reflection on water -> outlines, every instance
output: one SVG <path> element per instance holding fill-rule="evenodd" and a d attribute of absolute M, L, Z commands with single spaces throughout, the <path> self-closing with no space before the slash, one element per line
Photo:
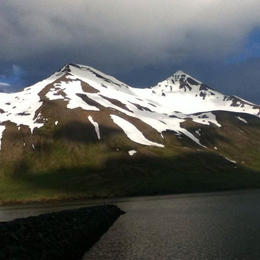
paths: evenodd
<path fill-rule="evenodd" d="M 130 259 L 181 259 L 185 260 L 198 259 L 198 260 L 211 259 L 229 260 L 236 259 L 260 259 L 260 209 L 259 205 L 260 195 L 260 191 L 250 191 L 246 192 L 232 192 L 208 194 L 162 197 L 151 198 L 144 200 L 135 200 L 116 204 L 127 213 L 121 216 L 111 228 L 91 250 L 85 255 L 84 260 L 89 259 Z"/>

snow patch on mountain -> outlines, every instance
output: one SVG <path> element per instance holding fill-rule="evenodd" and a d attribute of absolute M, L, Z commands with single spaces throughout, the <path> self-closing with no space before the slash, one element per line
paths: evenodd
<path fill-rule="evenodd" d="M 216 126 L 221 127 L 221 124 L 218 123 L 216 119 L 216 116 L 212 113 L 208 112 L 206 113 L 202 113 L 198 115 L 194 116 L 196 115 L 191 115 L 191 117 L 193 121 L 201 124 L 208 125 L 211 123 L 215 124 Z"/>
<path fill-rule="evenodd" d="M 69 73 L 71 73 L 72 74 L 74 78 L 87 82 L 93 87 L 99 90 L 102 88 L 103 90 L 107 88 L 107 87 L 111 88 L 111 87 L 115 90 L 130 94 L 132 93 L 128 85 L 127 85 L 113 77 L 99 71 L 91 67 L 77 64 L 78 65 L 69 65 Z"/>
<path fill-rule="evenodd" d="M 201 129 L 199 129 L 195 131 L 196 134 L 200 136 L 201 136 Z"/>
<path fill-rule="evenodd" d="M 35 117 L 35 112 L 41 107 L 42 103 L 38 94 L 46 85 L 50 84 L 58 78 L 53 75 L 48 78 L 30 87 L 25 88 L 24 90 L 20 92 L 7 94 L 2 92 L 0 95 L 1 102 L 0 107 L 0 123 L 3 123 L 7 121 L 10 121 L 14 123 L 18 126 L 23 125 L 28 125 L 31 130 L 32 134 L 35 127 L 39 128 L 43 126 L 43 123 L 38 123 Z"/>
<path fill-rule="evenodd" d="M 49 92 L 46 95 L 46 96 L 49 100 L 53 100 L 64 99 L 64 98 L 60 93 L 59 95 L 60 89 L 60 84 L 54 84 L 54 88 L 51 88 Z"/>
<path fill-rule="evenodd" d="M 188 131 L 186 129 L 182 128 L 181 134 L 182 133 L 192 140 L 199 145 L 204 148 L 208 148 L 207 147 L 201 144 L 199 139 L 197 138 L 192 134 Z"/>
<path fill-rule="evenodd" d="M 237 118 L 241 121 L 247 124 L 249 123 L 244 119 L 239 116 Z"/>
<path fill-rule="evenodd" d="M 72 109 L 77 108 L 81 108 L 85 110 L 98 111 L 100 111 L 97 107 L 90 105 L 83 101 L 82 98 L 79 97 L 78 94 L 83 94 L 84 92 L 82 89 L 81 82 L 77 80 L 71 83 L 70 81 L 68 82 L 61 81 L 59 84 L 55 84 L 56 87 L 59 86 L 61 90 L 65 93 L 66 97 L 65 99 L 64 97 L 62 98 L 66 101 L 68 101 L 67 108 Z"/>
<path fill-rule="evenodd" d="M 132 156 L 136 153 L 138 152 L 134 150 L 131 150 L 127 152 L 130 154 L 128 155 Z"/>
<path fill-rule="evenodd" d="M 228 159 L 230 158 L 225 157 L 225 159 L 234 164 L 236 164 L 236 161 L 234 160 Z"/>
<path fill-rule="evenodd" d="M 93 120 L 92 116 L 88 116 L 88 118 L 91 123 L 94 127 L 97 135 L 97 138 L 100 140 L 101 139 L 99 127 L 98 123 Z"/>
<path fill-rule="evenodd" d="M 144 136 L 134 125 L 130 123 L 126 120 L 122 118 L 115 115 L 110 115 L 114 123 L 118 125 L 125 133 L 129 139 L 137 143 L 144 145 L 162 147 L 164 147 L 164 145 L 160 144 L 150 141 L 144 137 Z"/>

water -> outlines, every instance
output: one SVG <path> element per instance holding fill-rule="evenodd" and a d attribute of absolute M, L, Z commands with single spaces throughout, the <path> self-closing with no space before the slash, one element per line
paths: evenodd
<path fill-rule="evenodd" d="M 256 260 L 260 259 L 260 191 L 232 192 L 206 194 L 160 197 L 154 197 L 143 199 L 133 199 L 132 201 L 116 203 L 126 214 L 121 216 L 109 230 L 93 248 L 85 255 L 84 260 L 106 259 L 135 260 L 143 259 L 147 260 L 152 259 L 173 259 L 190 260 L 195 259 L 202 260 L 209 259 L 232 260 L 252 259 Z"/>

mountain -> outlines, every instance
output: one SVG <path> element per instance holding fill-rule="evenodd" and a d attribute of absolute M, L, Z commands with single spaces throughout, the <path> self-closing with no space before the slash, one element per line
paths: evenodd
<path fill-rule="evenodd" d="M 1 176 L 12 182 L 12 187 L 19 181 L 20 185 L 34 191 L 37 198 L 42 190 L 49 194 L 67 197 L 78 196 L 117 196 L 164 193 L 232 188 L 253 187 L 260 185 L 259 173 L 260 169 L 259 157 L 260 151 L 260 106 L 246 101 L 236 96 L 225 96 L 182 71 L 177 72 L 165 80 L 152 87 L 140 89 L 131 87 L 115 78 L 88 66 L 68 64 L 46 79 L 17 93 L 0 93 L 0 135 L 1 139 L 0 148 Z"/>

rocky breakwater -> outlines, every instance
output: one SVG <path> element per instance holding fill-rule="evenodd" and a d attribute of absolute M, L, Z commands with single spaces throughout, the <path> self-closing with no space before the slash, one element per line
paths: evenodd
<path fill-rule="evenodd" d="M 115 221 L 124 212 L 114 205 L 106 205 L 102 206 L 96 206 L 47 214 L 43 214 L 39 216 L 18 219 L 8 222 L 0 222 L 0 259 L 29 259 L 42 259 L 46 260 L 53 259 L 67 259 L 72 260 L 81 259 L 85 253 Z"/>

